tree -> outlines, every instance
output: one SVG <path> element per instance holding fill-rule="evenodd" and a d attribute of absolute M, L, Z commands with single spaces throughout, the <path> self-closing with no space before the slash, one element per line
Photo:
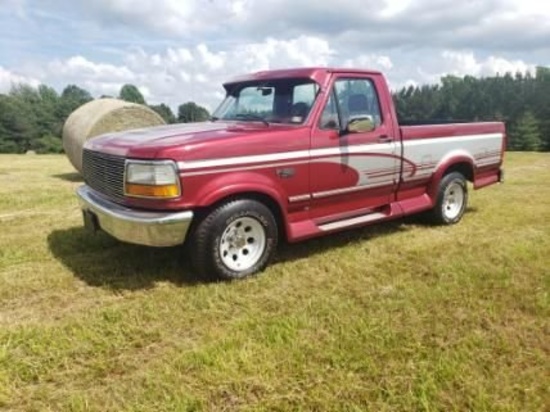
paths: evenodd
<path fill-rule="evenodd" d="M 510 139 L 509 143 L 509 147 L 511 150 L 532 151 L 539 150 L 542 142 L 536 118 L 534 116 L 530 111 L 526 111 L 520 118 L 515 126 L 510 130 L 509 135 Z"/>
<path fill-rule="evenodd" d="M 50 135 L 46 135 L 32 142 L 31 147 L 35 152 L 39 154 L 54 153 L 63 153 L 63 146 L 62 141 L 58 136 Z"/>
<path fill-rule="evenodd" d="M 73 106 L 76 108 L 94 99 L 89 92 L 75 85 L 67 85 L 63 90 L 60 97 L 62 101 Z"/>
<path fill-rule="evenodd" d="M 537 67 L 535 73 L 517 74 L 509 73 L 485 78 L 444 76 L 438 85 L 407 86 L 393 94 L 400 121 L 409 120 L 420 122 L 455 121 L 502 121 L 506 123 L 509 137 L 509 148 L 515 150 L 550 150 L 550 67 Z M 75 85 L 67 85 L 59 95 L 53 88 L 43 85 L 36 88 L 26 85 L 15 85 L 8 94 L 0 94 L 0 153 L 23 153 L 30 149 L 40 152 L 60 152 L 62 127 L 68 116 L 77 108 L 93 99 L 89 92 Z M 167 123 L 204 121 L 209 118 L 208 110 L 191 101 L 178 106 L 177 119 L 168 105 L 160 104 L 151 106 Z M 120 97 L 128 101 L 143 103 L 144 99 L 136 86 L 129 84 L 121 88 Z"/>
<path fill-rule="evenodd" d="M 533 111 L 537 119 L 543 145 L 542 149 L 550 151 L 550 104 L 549 100 L 550 92 L 550 67 L 536 67 L 536 77 L 534 81 L 535 85 L 533 92 L 534 96 L 529 98 L 532 99 Z"/>
<path fill-rule="evenodd" d="M 0 153 L 23 153 L 31 148 L 31 142 L 33 138 L 37 138 L 35 131 L 35 121 L 29 108 L 22 100 L 12 96 L 0 95 Z"/>
<path fill-rule="evenodd" d="M 196 122 L 200 122 L 207 121 L 210 117 L 208 110 L 201 106 L 200 106 L 193 102 L 188 102 L 179 106 L 178 111 L 178 121 L 184 123 Z"/>
<path fill-rule="evenodd" d="M 75 85 L 67 85 L 63 90 L 61 94 L 59 99 L 59 103 L 57 109 L 57 117 L 61 120 L 63 124 L 70 114 L 79 107 L 93 100 L 93 98 L 89 92 Z"/>
<path fill-rule="evenodd" d="M 37 121 L 38 134 L 41 137 L 48 135 L 61 135 L 64 120 L 57 115 L 58 108 L 60 101 L 60 97 L 54 89 L 45 85 L 40 85 L 37 90 L 39 98 L 37 104 L 33 107 Z"/>
<path fill-rule="evenodd" d="M 167 124 L 177 123 L 176 122 L 177 120 L 175 116 L 170 107 L 162 103 L 163 104 L 157 105 L 153 105 L 149 106 L 149 107 L 161 116 Z"/>
<path fill-rule="evenodd" d="M 125 101 L 133 103 L 141 104 L 145 104 L 145 100 L 143 96 L 137 87 L 131 84 L 125 84 L 121 89 L 119 94 L 119 98 Z"/>

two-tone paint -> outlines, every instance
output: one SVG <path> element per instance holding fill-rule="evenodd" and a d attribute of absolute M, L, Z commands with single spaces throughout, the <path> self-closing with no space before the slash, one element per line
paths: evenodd
<path fill-rule="evenodd" d="M 321 87 L 308 119 L 301 125 L 264 124 L 260 122 L 209 122 L 198 124 L 164 126 L 104 136 L 87 144 L 87 148 L 135 159 L 168 159 L 177 162 L 183 194 L 177 199 L 155 200 L 126 198 L 124 206 L 150 210 L 176 211 L 204 209 L 234 196 L 253 196 L 267 203 L 274 210 L 289 241 L 301 240 L 328 232 L 393 218 L 433 208 L 440 179 L 450 170 L 459 170 L 478 188 L 495 183 L 500 180 L 505 142 L 504 124 L 498 122 L 412 126 L 399 126 L 390 92 L 380 72 L 343 69 L 309 68 L 257 73 L 228 82 L 227 87 L 236 82 L 289 77 L 309 77 Z M 319 120 L 333 84 L 339 78 L 368 78 L 378 91 L 382 121 L 372 132 L 342 134 L 339 130 L 321 129 Z"/>

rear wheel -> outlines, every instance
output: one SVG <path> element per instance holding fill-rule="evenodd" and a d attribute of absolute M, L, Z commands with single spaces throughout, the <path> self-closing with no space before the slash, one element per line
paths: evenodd
<path fill-rule="evenodd" d="M 196 271 L 207 278 L 236 279 L 243 278 L 263 270 L 267 265 L 275 252 L 278 238 L 277 223 L 270 209 L 262 203 L 249 199 L 237 199 L 220 205 L 213 210 L 197 225 L 190 238 L 191 260 Z"/>
<path fill-rule="evenodd" d="M 466 209 L 468 199 L 467 182 L 464 176 L 458 172 L 451 172 L 443 177 L 440 183 L 438 191 L 436 204 L 430 213 L 430 217 L 433 222 L 439 224 L 453 224 L 460 221 Z"/>

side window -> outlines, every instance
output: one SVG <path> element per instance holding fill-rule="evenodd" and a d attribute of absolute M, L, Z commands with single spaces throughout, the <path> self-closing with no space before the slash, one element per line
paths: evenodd
<path fill-rule="evenodd" d="M 319 126 L 322 129 L 340 129 L 339 121 L 338 110 L 334 96 L 334 92 L 331 92 L 326 104 L 321 115 Z"/>
<path fill-rule="evenodd" d="M 355 118 L 360 118 L 367 117 L 371 119 L 377 127 L 382 123 L 380 111 L 379 101 L 376 90 L 372 82 L 368 79 L 340 79 L 335 82 L 334 89 L 337 96 L 343 124 L 347 124 L 351 120 Z"/>
<path fill-rule="evenodd" d="M 306 83 L 300 84 L 295 86 L 293 92 L 293 104 L 300 103 L 300 102 L 305 103 L 309 106 L 311 106 L 315 98 L 317 91 L 318 86 L 314 83 Z"/>
<path fill-rule="evenodd" d="M 291 123 L 301 123 L 306 120 L 316 96 L 318 86 L 314 83 L 297 84 L 293 89 L 291 113 Z"/>

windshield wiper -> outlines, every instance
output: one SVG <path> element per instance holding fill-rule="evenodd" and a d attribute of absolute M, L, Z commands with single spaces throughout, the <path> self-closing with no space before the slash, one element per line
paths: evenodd
<path fill-rule="evenodd" d="M 255 120 L 259 121 L 263 123 L 267 126 L 269 126 L 269 122 L 267 120 L 260 116 L 255 114 L 247 113 L 239 113 L 234 115 L 234 118 L 237 119 L 251 120 Z"/>

